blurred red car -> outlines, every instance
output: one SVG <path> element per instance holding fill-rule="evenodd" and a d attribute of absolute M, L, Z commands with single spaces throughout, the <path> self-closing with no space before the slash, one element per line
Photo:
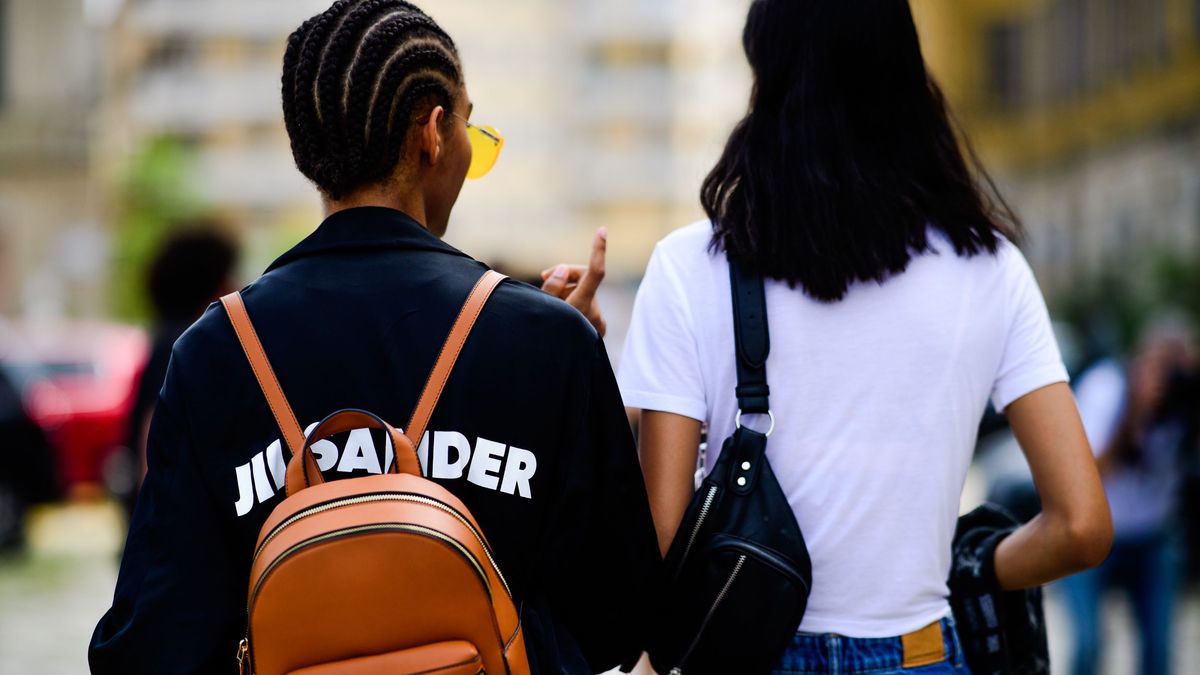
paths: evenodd
<path fill-rule="evenodd" d="M 0 359 L 22 393 L 29 416 L 45 431 L 54 452 L 60 485 L 67 495 L 95 494 L 108 477 L 104 474 L 110 458 L 128 442 L 128 419 L 135 395 L 135 387 L 148 355 L 148 338 L 141 329 L 107 322 L 52 320 L 6 321 L 0 329 Z"/>

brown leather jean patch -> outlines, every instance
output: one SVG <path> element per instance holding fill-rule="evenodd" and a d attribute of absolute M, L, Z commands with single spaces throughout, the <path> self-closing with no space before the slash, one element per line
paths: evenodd
<path fill-rule="evenodd" d="M 903 651 L 904 653 L 903 668 L 913 668 L 933 664 L 945 660 L 943 636 L 940 622 L 935 622 L 921 629 L 902 636 Z"/>

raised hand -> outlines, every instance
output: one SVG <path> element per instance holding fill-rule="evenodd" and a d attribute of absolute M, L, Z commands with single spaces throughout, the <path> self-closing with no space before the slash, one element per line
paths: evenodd
<path fill-rule="evenodd" d="M 594 237 L 592 250 L 588 266 L 560 264 L 541 272 L 543 283 L 542 290 L 564 300 L 582 313 L 592 324 L 602 337 L 606 332 L 606 323 L 595 297 L 598 289 L 605 276 L 605 261 L 607 241 L 607 229 L 601 226 Z"/>

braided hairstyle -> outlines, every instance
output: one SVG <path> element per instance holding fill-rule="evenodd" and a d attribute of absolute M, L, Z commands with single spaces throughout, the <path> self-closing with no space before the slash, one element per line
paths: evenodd
<path fill-rule="evenodd" d="M 415 6 L 401 0 L 338 0 L 327 11 L 306 21 L 289 38 L 283 64 L 282 95 L 284 117 L 296 165 L 329 198 L 340 199 L 354 189 L 388 179 L 400 161 L 411 122 L 439 105 L 453 113 L 455 98 L 463 83 L 461 64 L 455 44 L 436 22 Z"/>

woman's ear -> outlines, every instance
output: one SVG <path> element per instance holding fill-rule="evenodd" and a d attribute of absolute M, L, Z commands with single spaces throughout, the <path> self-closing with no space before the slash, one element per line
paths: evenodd
<path fill-rule="evenodd" d="M 427 120 L 420 129 L 422 156 L 427 158 L 430 165 L 436 165 L 440 159 L 442 152 L 442 145 L 443 141 L 440 126 L 445 116 L 445 109 L 441 106 L 436 106 L 431 112 Z"/>

